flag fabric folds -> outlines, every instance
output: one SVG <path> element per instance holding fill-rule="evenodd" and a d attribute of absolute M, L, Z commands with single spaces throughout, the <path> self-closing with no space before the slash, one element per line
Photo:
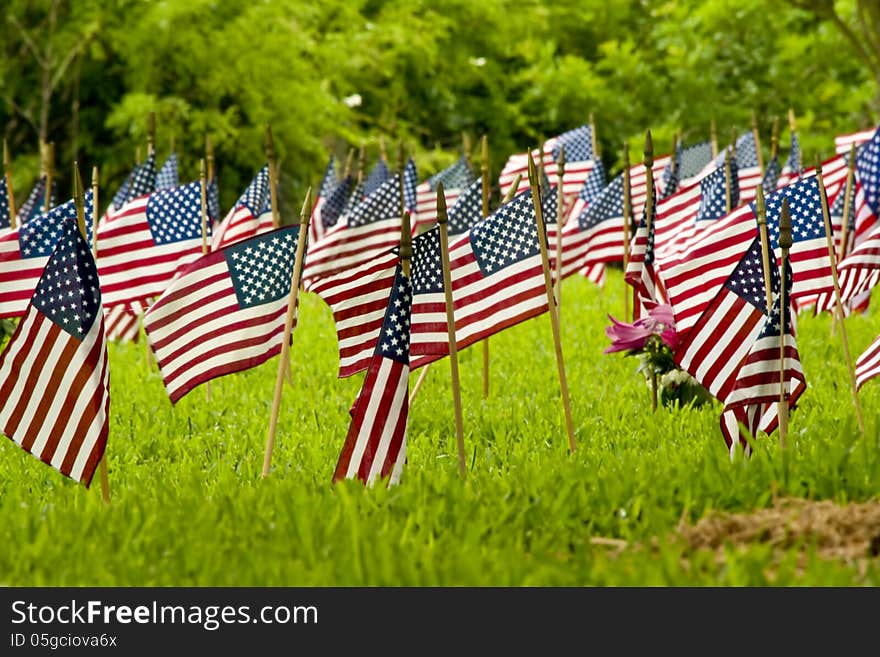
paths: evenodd
<path fill-rule="evenodd" d="M 443 182 L 444 194 L 448 208 L 452 208 L 461 194 L 471 185 L 475 177 L 468 164 L 466 159 L 463 155 L 451 165 L 419 184 L 416 189 L 416 207 L 417 227 L 429 226 L 436 222 L 436 190 L 439 182 Z"/>
<path fill-rule="evenodd" d="M 0 425 L 4 434 L 25 450 L 70 478 L 89 486 L 106 446 L 109 424 L 109 384 L 108 363 L 97 271 L 87 243 L 80 235 L 75 216 L 59 219 L 57 240 L 20 323 L 0 359 Z"/>
<path fill-rule="evenodd" d="M 129 301 L 140 300 L 160 296 L 179 270 L 202 256 L 201 184 L 197 181 L 185 185 L 139 197 L 123 206 L 113 217 L 98 227 L 98 266 L 105 305 L 110 306 Z M 206 230 L 209 245 L 211 224 L 207 221 Z"/>
<path fill-rule="evenodd" d="M 389 169 L 385 160 L 380 158 L 376 163 L 364 181 L 364 196 L 368 197 L 380 188 L 386 182 L 393 176 Z"/>
<path fill-rule="evenodd" d="M 860 389 L 868 381 L 876 377 L 880 372 L 880 336 L 878 336 L 858 358 L 855 367 L 855 371 L 857 386 Z"/>
<path fill-rule="evenodd" d="M 51 255 L 66 229 L 66 221 L 76 220 L 76 210 L 73 199 L 44 213 L 40 214 L 34 219 L 0 236 L 0 316 L 4 318 L 22 316 L 25 312 Z M 90 190 L 85 196 L 85 212 L 87 217 L 91 217 L 92 207 L 92 194 Z M 91 240 L 91 222 L 86 221 L 86 226 Z"/>
<path fill-rule="evenodd" d="M 269 182 L 268 165 L 264 165 L 258 172 L 252 181 L 223 220 L 213 232 L 212 249 L 217 250 L 243 239 L 248 239 L 273 228 L 273 216 Z"/>
<path fill-rule="evenodd" d="M 299 230 L 299 225 L 280 228 L 231 245 L 203 256 L 190 265 L 148 309 L 144 318 L 144 326 L 171 402 L 175 403 L 195 387 L 211 379 L 257 366 L 280 352 Z"/>
<path fill-rule="evenodd" d="M 175 187 L 179 185 L 179 176 L 176 152 L 171 152 L 161 168 L 157 173 L 155 179 L 155 189 L 160 190 Z"/>
<path fill-rule="evenodd" d="M 1 231 L 11 228 L 11 216 L 9 210 L 9 196 L 6 177 L 2 176 L 0 179 L 0 231 Z"/>
<path fill-rule="evenodd" d="M 358 477 L 365 485 L 373 485 L 377 479 L 388 478 L 389 485 L 398 483 L 406 455 L 406 440 L 407 436 L 410 319 L 413 288 L 398 264 L 390 294 L 386 296 L 386 305 L 380 334 L 375 341 L 375 348 L 361 389 L 351 411 L 351 423 L 333 477 L 334 481 Z"/>

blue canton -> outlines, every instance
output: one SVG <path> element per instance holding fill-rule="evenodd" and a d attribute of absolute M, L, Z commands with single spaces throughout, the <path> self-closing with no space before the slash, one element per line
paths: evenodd
<path fill-rule="evenodd" d="M 61 236 L 66 234 L 69 222 L 77 227 L 77 214 L 74 201 L 70 200 L 65 203 L 51 209 L 49 213 L 39 215 L 33 220 L 19 227 L 18 233 L 19 247 L 22 258 L 45 257 L 51 255 Z M 88 236 L 91 242 L 93 199 L 91 189 L 85 195 L 85 224 Z"/>
<path fill-rule="evenodd" d="M 564 157 L 566 162 L 575 162 L 592 160 L 594 156 L 594 151 L 591 127 L 588 124 L 560 134 L 557 138 L 552 150 L 553 159 L 558 160 L 561 146 L 564 150 Z"/>
<path fill-rule="evenodd" d="M 365 200 L 363 183 L 357 183 L 355 187 L 352 191 L 349 197 L 341 216 L 347 216 L 359 205 Z"/>
<path fill-rule="evenodd" d="M 81 236 L 75 222 L 61 222 L 58 244 L 45 268 L 32 298 L 32 305 L 61 329 L 80 340 L 85 338 L 99 314 L 101 307 L 101 300 L 97 270 L 88 246 Z"/>
<path fill-rule="evenodd" d="M 328 162 L 327 166 L 318 191 L 318 196 L 321 198 L 325 198 L 330 195 L 338 184 L 338 179 L 336 171 L 335 155 L 331 155 Z"/>
<path fill-rule="evenodd" d="M 5 175 L 4 177 L 0 177 L 0 229 L 10 228 L 11 224 L 9 211 L 8 196 L 8 192 Z"/>
<path fill-rule="evenodd" d="M 364 192 L 365 196 L 369 196 L 383 185 L 392 176 L 384 159 L 380 159 L 374 166 L 364 183 Z"/>
<path fill-rule="evenodd" d="M 459 235 L 470 229 L 474 224 L 482 219 L 482 179 L 477 177 L 457 199 L 448 212 L 448 234 L 453 235 Z"/>
<path fill-rule="evenodd" d="M 252 217 L 258 217 L 267 212 L 271 211 L 271 198 L 269 180 L 268 165 L 264 165 L 257 173 L 252 181 L 239 199 L 237 205 L 246 207 Z"/>
<path fill-rule="evenodd" d="M 177 242 L 201 237 L 201 182 L 193 182 L 172 189 L 155 192 L 150 196 L 146 208 L 146 216 L 154 243 L 159 245 Z M 208 223 L 208 232 L 210 235 L 210 223 Z"/>
<path fill-rule="evenodd" d="M 791 136 L 791 148 L 785 165 L 785 169 L 790 172 L 800 174 L 802 170 L 801 159 L 801 153 L 797 133 L 793 132 Z"/>
<path fill-rule="evenodd" d="M 248 308 L 278 300 L 289 295 L 299 226 L 295 225 L 281 228 L 235 244 L 223 249 L 224 255 L 240 309 Z"/>
<path fill-rule="evenodd" d="M 775 250 L 778 246 L 779 230 L 779 220 L 783 198 L 787 198 L 792 226 L 792 235 L 794 243 L 812 239 L 825 237 L 825 231 L 817 179 L 816 177 L 810 177 L 789 185 L 766 197 L 766 205 L 767 225 L 771 248 Z M 750 204 L 753 213 L 757 216 L 755 203 Z"/>
<path fill-rule="evenodd" d="M 776 272 L 776 279 L 771 281 L 771 286 L 774 297 L 773 307 L 770 315 L 765 321 L 762 329 L 759 338 L 773 337 L 780 337 L 780 301 L 786 310 L 785 317 L 785 330 L 787 334 L 793 334 L 791 322 L 790 305 L 790 294 L 793 282 L 793 276 L 790 261 L 786 261 L 786 290 L 785 299 L 782 299 L 780 295 L 778 270 L 775 266 L 770 268 Z M 763 286 L 763 275 L 760 280 Z M 775 288 L 772 286 L 775 282 Z"/>
<path fill-rule="evenodd" d="M 212 180 L 208 181 L 206 192 L 206 201 L 208 216 L 213 221 L 218 221 L 220 217 L 219 189 L 218 188 L 216 172 Z"/>
<path fill-rule="evenodd" d="M 156 190 L 155 152 L 149 154 L 147 160 L 141 165 L 136 168 L 128 192 L 128 196 L 126 200 L 130 201 L 143 195 L 150 194 Z"/>
<path fill-rule="evenodd" d="M 880 128 L 874 134 L 871 140 L 863 145 L 858 152 L 856 162 L 856 175 L 864 193 L 866 201 L 875 216 L 880 216 Z"/>
<path fill-rule="evenodd" d="M 728 289 L 753 306 L 759 309 L 762 314 L 767 314 L 767 308 L 760 239 L 756 237 L 723 286 Z M 779 288 L 779 279 L 778 268 L 770 267 L 772 294 L 778 294 Z"/>
<path fill-rule="evenodd" d="M 179 186 L 179 181 L 178 164 L 177 162 L 176 153 L 172 152 L 166 160 L 162 167 L 156 175 L 156 189 L 159 190 Z"/>
<path fill-rule="evenodd" d="M 845 201 L 845 184 L 838 193 L 830 209 L 830 217 L 842 220 Z M 851 193 L 848 213 L 847 218 L 848 230 L 854 229 L 855 221 L 855 188 Z"/>
<path fill-rule="evenodd" d="M 585 202 L 590 203 L 599 196 L 607 184 L 605 167 L 601 159 L 597 159 L 593 169 L 585 180 L 583 185 L 579 193 L 579 198 Z"/>
<path fill-rule="evenodd" d="M 776 190 L 781 172 L 778 158 L 775 154 L 768 164 L 762 180 L 762 187 L 765 193 L 768 193 Z"/>
<path fill-rule="evenodd" d="M 128 195 L 131 184 L 137 169 L 137 164 L 129 174 L 112 199 L 112 206 L 114 210 L 120 209 L 126 202 L 128 198 Z"/>
<path fill-rule="evenodd" d="M 400 217 L 400 190 L 399 177 L 395 175 L 384 183 L 372 194 L 352 210 L 348 217 L 348 227 L 357 227 L 390 218 Z"/>
<path fill-rule="evenodd" d="M 353 181 L 352 177 L 349 175 L 342 180 L 325 200 L 321 208 L 321 220 L 324 228 L 329 228 L 335 225 L 339 218 L 342 214 L 348 202 Z"/>
<path fill-rule="evenodd" d="M 414 161 L 411 157 L 407 163 L 404 170 L 404 195 L 406 208 L 411 212 L 416 211 L 417 201 L 417 195 L 416 188 L 418 184 L 418 176 L 416 166 Z"/>
<path fill-rule="evenodd" d="M 682 148 L 678 161 L 680 179 L 688 179 L 700 173 L 713 159 L 711 142 L 707 141 Z"/>
<path fill-rule="evenodd" d="M 663 171 L 661 178 L 662 190 L 660 199 L 664 199 L 675 194 L 679 186 L 681 171 L 681 161 L 683 150 L 680 140 L 676 145 L 675 149 L 674 166 L 672 160 L 669 161 Z"/>
<path fill-rule="evenodd" d="M 435 191 L 439 182 L 443 182 L 444 188 L 448 190 L 453 189 L 461 189 L 471 184 L 474 179 L 474 175 L 467 163 L 467 161 L 464 157 L 460 157 L 457 161 L 445 169 L 430 177 L 427 182 L 431 190 Z"/>
<path fill-rule="evenodd" d="M 651 211 L 652 213 L 652 220 L 648 232 L 647 241 L 645 249 L 644 260 L 645 265 L 651 265 L 654 261 L 654 241 L 657 213 L 657 194 L 655 188 L 652 197 Z M 646 202 L 639 228 L 646 227 L 647 223 L 647 218 L 648 206 Z"/>
<path fill-rule="evenodd" d="M 391 359 L 408 366 L 409 362 L 410 323 L 412 299 L 412 290 L 410 282 L 403 274 L 401 266 L 398 265 L 383 323 L 375 351 L 375 355 Z"/>
<path fill-rule="evenodd" d="M 535 214 L 531 191 L 527 190 L 516 197 L 510 202 L 502 206 L 490 216 L 474 225 L 470 232 L 470 243 L 479 267 L 485 277 L 535 255 L 540 252 Z"/>
<path fill-rule="evenodd" d="M 623 174 L 619 174 L 581 213 L 578 218 L 580 232 L 586 231 L 602 222 L 610 220 L 621 220 L 624 212 L 624 201 L 623 197 L 624 183 Z"/>
<path fill-rule="evenodd" d="M 556 224 L 557 220 L 558 204 L 558 199 L 557 188 L 554 188 L 543 194 L 542 203 L 542 214 L 545 225 Z"/>
<path fill-rule="evenodd" d="M 727 214 L 727 207 L 726 174 L 724 166 L 718 168 L 700 181 L 701 196 L 700 203 L 695 219 L 696 221 L 717 220 Z"/>
<path fill-rule="evenodd" d="M 419 235 L 413 240 L 412 281 L 414 294 L 424 294 L 442 292 L 444 288 L 443 280 L 439 233 L 439 227 L 435 227 Z"/>

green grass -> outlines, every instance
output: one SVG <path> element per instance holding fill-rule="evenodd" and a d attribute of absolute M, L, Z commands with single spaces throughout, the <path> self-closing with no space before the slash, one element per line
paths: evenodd
<path fill-rule="evenodd" d="M 257 585 L 880 585 L 880 563 L 874 558 L 865 569 L 819 558 L 809 544 L 781 556 L 764 545 L 728 549 L 722 561 L 709 552 L 691 552 L 673 533 L 681 518 L 694 522 L 712 510 L 745 512 L 770 505 L 774 494 L 844 502 L 876 498 L 880 490 L 879 385 L 870 383 L 861 393 L 868 431 L 861 437 L 856 427 L 839 339 L 830 339 L 828 317 L 800 317 L 798 342 L 809 387 L 792 417 L 789 449 L 780 449 L 775 438 L 760 440 L 751 459 L 731 463 L 718 426 L 719 406 L 651 412 L 649 394 L 632 358 L 604 354 L 606 312 L 622 315 L 623 289 L 619 271 L 611 271 L 604 291 L 577 277 L 566 282 L 563 291 L 563 339 L 578 447 L 573 455 L 568 450 L 548 316 L 536 318 L 491 339 L 491 399 L 481 400 L 481 348 L 460 353 L 469 474 L 466 483 L 458 478 L 448 362 L 433 367 L 409 415 L 409 458 L 399 487 L 366 489 L 355 481 L 332 486 L 331 477 L 348 424 L 348 412 L 362 378 L 336 379 L 336 341 L 329 309 L 315 296 L 304 297 L 293 347 L 293 388 L 286 385 L 271 477 L 260 476 L 277 361 L 213 382 L 211 404 L 199 388 L 173 408 L 167 399 L 158 372 L 145 366 L 143 345 L 111 345 L 111 426 L 108 449 L 113 504 L 103 505 L 97 475 L 91 491 L 73 483 L 6 440 L 0 442 L 0 585 Z M 854 356 L 880 332 L 880 319 L 875 311 L 847 320 Z M 595 536 L 623 539 L 635 547 L 618 554 L 589 540 Z"/>

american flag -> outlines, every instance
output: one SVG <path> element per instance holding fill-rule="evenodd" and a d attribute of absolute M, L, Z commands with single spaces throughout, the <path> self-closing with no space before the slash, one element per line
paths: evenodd
<path fill-rule="evenodd" d="M 620 174 L 596 196 L 589 203 L 581 204 L 582 210 L 564 225 L 562 237 L 562 274 L 564 278 L 581 267 L 596 264 L 623 261 L 623 174 Z"/>
<path fill-rule="evenodd" d="M 792 183 L 800 178 L 802 169 L 801 156 L 801 151 L 798 137 L 796 132 L 791 132 L 791 147 L 786 162 L 783 166 L 780 175 L 778 183 L 781 187 Z"/>
<path fill-rule="evenodd" d="M 353 188 L 345 205 L 340 215 L 341 217 L 345 217 L 350 214 L 353 210 L 365 200 L 364 189 L 363 183 L 356 183 Z"/>
<path fill-rule="evenodd" d="M 318 190 L 318 198 L 325 198 L 330 195 L 337 185 L 338 185 L 339 179 L 336 168 L 336 161 L 335 156 L 331 154 Z"/>
<path fill-rule="evenodd" d="M 320 279 L 309 288 L 328 304 L 332 312 L 336 328 L 339 356 L 339 378 L 346 377 L 364 370 L 368 367 L 383 320 L 389 291 L 393 283 L 399 256 L 390 250 L 363 265 Z"/>
<path fill-rule="evenodd" d="M 45 208 L 45 197 L 47 180 L 45 175 L 40 177 L 23 204 L 17 210 L 17 226 L 26 223 L 43 213 Z M 50 199 L 50 208 L 54 207 L 56 195 L 55 194 L 56 185 L 53 179 L 52 192 Z"/>
<path fill-rule="evenodd" d="M 448 224 L 447 228 L 449 236 L 455 236 L 465 233 L 476 223 L 483 219 L 482 208 L 482 179 L 477 177 L 457 198 L 455 204 L 451 206 L 447 214 Z M 444 184 L 444 197 L 450 197 L 446 193 Z"/>
<path fill-rule="evenodd" d="M 800 396 L 807 387 L 800 361 L 791 321 L 790 301 L 786 293 L 784 300 L 777 289 L 773 309 L 769 317 L 763 317 L 761 329 L 737 371 L 732 390 L 726 399 L 720 422 L 723 435 L 732 453 L 736 443 L 747 445 L 747 437 L 740 432 L 739 424 L 744 425 L 751 436 L 756 437 L 760 431 L 770 434 L 778 426 L 778 405 L 781 390 L 780 371 L 780 337 L 784 335 L 784 373 L 787 399 L 790 408 L 794 408 Z M 780 306 L 784 311 L 785 320 L 780 322 Z M 791 269 L 787 268 L 787 279 L 791 282 Z"/>
<path fill-rule="evenodd" d="M 273 229 L 273 216 L 269 183 L 268 165 L 264 165 L 255 176 L 249 185 L 223 220 L 213 232 L 212 249 L 218 250 L 233 243 Z"/>
<path fill-rule="evenodd" d="M 782 174 L 779 162 L 778 155 L 775 153 L 767 164 L 761 184 L 765 193 L 776 190 L 782 178 Z M 788 185 L 788 175 L 782 186 Z"/>
<path fill-rule="evenodd" d="M 128 195 L 126 199 L 126 203 L 145 195 L 150 194 L 156 190 L 155 152 L 153 150 L 148 156 L 144 163 L 136 167 L 133 174 L 131 184 L 128 190 Z"/>
<path fill-rule="evenodd" d="M 75 217 L 59 221 L 59 235 L 23 317 L 0 359 L 0 425 L 6 435 L 25 450 L 67 476 L 88 486 L 106 447 L 109 424 L 109 373 L 97 272 L 88 246 L 79 234 Z"/>
<path fill-rule="evenodd" d="M 665 294 L 659 285 L 654 266 L 654 227 L 656 222 L 652 220 L 650 228 L 647 224 L 647 207 L 643 214 L 631 246 L 628 264 L 625 274 L 625 280 L 633 289 L 636 298 L 642 306 L 653 303 L 660 302 L 665 298 Z M 653 198 L 652 219 L 656 218 L 656 192 Z"/>
<path fill-rule="evenodd" d="M 401 223 L 400 208 L 400 176 L 396 174 L 349 213 L 344 223 L 340 222 L 325 234 L 323 239 L 308 250 L 304 274 L 305 287 L 309 290 L 318 279 L 365 263 L 396 246 L 400 240 Z"/>
<path fill-rule="evenodd" d="M 66 223 L 71 220 L 76 221 L 77 214 L 73 199 L 52 209 L 48 213 L 39 215 L 28 223 L 18 225 L 17 229 L 8 231 L 0 237 L 0 317 L 20 317 L 25 313 L 49 259 L 58 242 L 66 233 Z M 85 197 L 86 206 L 85 211 L 87 217 L 91 217 L 92 207 L 92 195 L 90 190 Z M 91 240 L 91 222 L 87 221 L 86 225 Z"/>
<path fill-rule="evenodd" d="M 219 190 L 216 173 L 211 179 L 207 181 L 206 198 L 206 202 L 209 222 L 216 222 L 220 220 L 220 209 Z"/>
<path fill-rule="evenodd" d="M 473 226 L 469 232 L 459 237 L 450 244 L 450 270 L 455 318 L 457 346 L 460 350 L 506 328 L 547 311 L 548 307 L 532 194 L 527 190 Z M 412 267 L 413 295 L 411 366 L 412 370 L 449 354 L 446 309 L 440 255 L 439 229 L 435 228 L 415 237 Z"/>
<path fill-rule="evenodd" d="M 155 189 L 160 190 L 179 186 L 179 177 L 177 157 L 175 152 L 171 152 L 161 168 L 156 175 L 155 182 Z"/>
<path fill-rule="evenodd" d="M 398 483 L 406 455 L 406 438 L 407 434 L 410 320 L 413 290 L 410 283 L 398 264 L 386 304 L 382 325 L 362 387 L 351 410 L 351 423 L 333 477 L 334 482 L 357 477 L 366 485 L 373 485 L 377 478 L 388 478 L 389 485 Z"/>
<path fill-rule="evenodd" d="M 757 186 L 762 180 L 761 170 L 758 164 L 757 148 L 753 131 L 748 131 L 739 136 L 736 141 L 736 165 L 738 170 L 739 192 L 739 202 L 746 202 L 754 200 Z M 725 155 L 723 150 L 696 176 L 699 180 L 711 173 L 718 167 L 724 165 Z"/>
<path fill-rule="evenodd" d="M 447 203 L 447 207 L 452 208 L 461 193 L 471 185 L 474 180 L 474 175 L 467 163 L 466 158 L 462 156 L 453 164 L 419 184 L 416 190 L 416 215 L 418 222 L 417 228 L 424 226 L 429 226 L 436 222 L 436 190 L 439 182 L 443 182 L 444 194 Z"/>
<path fill-rule="evenodd" d="M 878 128 L 871 128 L 866 130 L 837 136 L 835 138 L 835 150 L 837 154 L 843 154 L 849 152 L 853 144 L 859 146 L 873 138 Z"/>
<path fill-rule="evenodd" d="M 106 339 L 119 342 L 138 341 L 140 323 L 139 314 L 134 311 L 130 303 L 124 303 L 109 307 L 105 306 L 103 310 Z"/>
<path fill-rule="evenodd" d="M 0 231 L 11 228 L 11 219 L 9 211 L 9 197 L 6 177 L 2 176 L 0 179 Z"/>
<path fill-rule="evenodd" d="M 195 387 L 211 379 L 257 366 L 280 352 L 299 230 L 297 225 L 284 227 L 233 244 L 203 256 L 189 266 L 168 288 L 147 311 L 144 318 L 144 327 L 158 364 L 171 402 L 175 403 Z"/>
<path fill-rule="evenodd" d="M 565 170 L 563 180 L 563 191 L 565 196 L 570 198 L 578 193 L 594 166 L 594 152 L 592 130 L 589 125 L 584 125 L 561 134 L 545 142 L 540 152 L 536 149 L 531 152 L 537 164 L 549 168 L 553 166 L 558 158 L 560 150 L 564 150 L 565 162 Z M 516 193 L 519 194 L 529 189 L 528 172 L 528 152 L 510 155 L 499 177 L 499 183 L 502 196 L 506 196 L 518 173 L 522 177 Z"/>
<path fill-rule="evenodd" d="M 701 191 L 700 200 L 695 217 L 695 222 L 716 220 L 728 214 L 727 203 L 727 189 L 728 183 L 726 169 L 723 165 L 704 178 L 700 183 Z M 731 209 L 737 205 L 738 187 L 736 180 L 737 173 L 735 165 L 731 161 L 731 179 L 730 183 Z"/>
<path fill-rule="evenodd" d="M 661 184 L 660 200 L 664 199 L 676 193 L 679 188 L 681 177 L 681 159 L 683 156 L 683 148 L 681 142 L 677 142 L 675 149 L 675 156 L 674 161 L 671 159 L 664 168 L 660 179 Z"/>
<path fill-rule="evenodd" d="M 385 160 L 380 158 L 374 166 L 367 177 L 364 181 L 364 196 L 368 197 L 378 190 L 385 183 L 393 176 L 389 169 Z"/>
<path fill-rule="evenodd" d="M 320 212 L 320 208 L 339 186 L 340 182 L 337 173 L 335 156 L 331 154 L 319 187 L 315 203 L 309 224 L 310 234 L 310 242 L 314 243 L 320 239 L 323 235 L 328 224 L 314 214 Z M 330 224 L 335 222 L 335 217 Z"/>
<path fill-rule="evenodd" d="M 876 377 L 880 372 L 880 336 L 878 336 L 858 358 L 856 362 L 855 371 L 857 386 L 860 389 L 868 381 Z"/>
<path fill-rule="evenodd" d="M 316 243 L 324 236 L 329 229 L 335 226 L 338 220 L 342 215 L 350 199 L 354 182 L 353 178 L 349 175 L 338 183 L 327 197 L 319 197 L 316 202 L 310 220 L 310 236 L 311 243 Z"/>
<path fill-rule="evenodd" d="M 111 203 L 106 212 L 104 218 L 108 217 L 113 211 L 117 210 L 126 203 L 133 178 L 139 166 L 135 165 L 133 169 L 129 173 L 113 197 Z"/>
<path fill-rule="evenodd" d="M 202 255 L 201 183 L 197 181 L 185 185 L 139 197 L 123 206 L 111 219 L 98 227 L 98 266 L 105 305 L 109 306 L 159 295 L 163 292 L 179 270 Z M 210 244 L 210 221 L 206 226 L 208 243 Z"/>
<path fill-rule="evenodd" d="M 679 169 L 679 189 L 693 184 L 699 181 L 700 175 L 713 160 L 712 148 L 711 142 L 707 141 L 683 147 L 677 158 L 677 165 Z"/>
<path fill-rule="evenodd" d="M 412 214 L 417 211 L 417 197 L 418 175 L 416 165 L 413 159 L 409 158 L 404 168 L 403 183 L 405 206 L 408 212 Z"/>

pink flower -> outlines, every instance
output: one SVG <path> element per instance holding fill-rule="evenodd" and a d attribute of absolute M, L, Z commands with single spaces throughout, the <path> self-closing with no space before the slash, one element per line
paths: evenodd
<path fill-rule="evenodd" d="M 664 304 L 659 304 L 648 310 L 648 316 L 640 319 L 631 324 L 621 322 L 608 315 L 613 325 L 606 327 L 606 334 L 613 343 L 602 353 L 612 353 L 621 351 L 638 350 L 644 348 L 649 338 L 657 334 L 664 343 L 672 349 L 678 345 L 678 337 L 675 327 L 673 312 L 671 306 Z"/>

